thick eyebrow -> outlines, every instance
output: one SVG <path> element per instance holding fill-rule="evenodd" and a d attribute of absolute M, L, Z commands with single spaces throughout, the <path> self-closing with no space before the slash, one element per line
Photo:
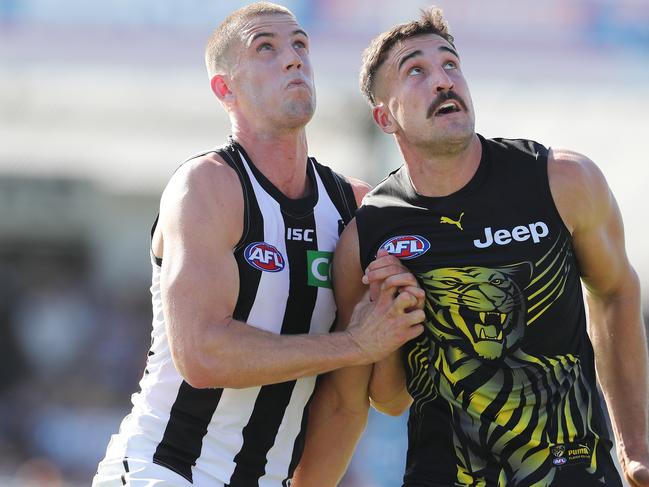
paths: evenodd
<path fill-rule="evenodd" d="M 255 34 L 250 41 L 251 44 L 257 39 L 261 37 L 275 37 L 277 36 L 273 33 L 269 32 L 260 32 L 256 34 Z"/>
<path fill-rule="evenodd" d="M 459 54 L 453 49 L 447 46 L 442 45 L 439 48 L 440 51 L 444 51 L 448 52 L 452 54 L 459 59 L 460 59 Z"/>
<path fill-rule="evenodd" d="M 398 66 L 398 70 L 400 70 L 403 64 L 410 59 L 416 56 L 421 55 L 424 53 L 420 50 L 416 50 L 403 57 L 399 62 Z"/>
<path fill-rule="evenodd" d="M 269 37 L 273 38 L 276 37 L 276 34 L 271 32 L 259 32 L 253 36 L 250 42 L 251 44 L 257 39 L 261 37 Z M 290 34 L 292 35 L 296 35 L 300 34 L 308 38 L 308 36 L 304 30 L 300 29 L 296 29 Z"/>
<path fill-rule="evenodd" d="M 268 37 L 273 38 L 277 36 L 273 33 L 269 32 L 260 32 L 256 34 L 255 34 L 250 40 L 248 44 L 249 46 L 253 44 L 256 39 L 263 37 Z"/>

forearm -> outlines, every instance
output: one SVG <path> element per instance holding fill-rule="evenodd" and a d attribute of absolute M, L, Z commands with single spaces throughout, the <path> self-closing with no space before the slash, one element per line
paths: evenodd
<path fill-rule="evenodd" d="M 639 287 L 636 274 L 632 271 L 627 280 L 618 292 L 609 296 L 589 295 L 590 330 L 595 352 L 597 373 L 606 401 L 620 453 L 630 458 L 647 452 L 647 438 L 649 433 L 647 416 L 648 402 L 647 344 L 645 329 L 641 319 Z"/>
<path fill-rule="evenodd" d="M 203 334 L 199 343 L 195 343 L 193 347 L 196 352 L 184 367 L 179 367 L 185 377 L 194 387 L 205 388 L 225 387 L 232 388 L 243 388 L 282 382 L 302 377 L 320 374 L 341 367 L 355 365 L 362 361 L 362 354 L 347 332 L 342 332 L 320 335 L 280 335 L 268 332 L 239 321 L 232 320 L 227 323 L 212 327 Z"/>
<path fill-rule="evenodd" d="M 412 403 L 412 399 L 407 390 L 405 373 L 402 362 L 401 351 L 397 350 L 383 360 L 374 364 L 369 386 L 369 392 L 372 406 L 380 412 L 394 416 L 402 414 Z"/>
<path fill-rule="evenodd" d="M 335 487 L 345 473 L 357 442 L 366 426 L 369 403 L 367 396 L 367 387 L 371 366 L 359 366 L 335 371 L 321 378 L 317 388 L 310 408 L 309 419 L 305 449 L 299 465 L 295 472 L 291 486 L 296 487 Z M 337 388 L 335 384 L 336 380 L 340 381 Z"/>

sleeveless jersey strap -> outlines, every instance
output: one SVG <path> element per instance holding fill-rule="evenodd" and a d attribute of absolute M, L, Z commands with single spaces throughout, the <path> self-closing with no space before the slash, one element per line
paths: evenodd
<path fill-rule="evenodd" d="M 232 142 L 223 146 L 196 154 L 182 162 L 174 171 L 174 174 L 181 167 L 188 162 L 211 153 L 216 153 L 231 167 L 235 170 L 240 180 L 244 197 L 244 226 L 242 235 L 234 249 L 238 249 L 241 244 L 245 239 L 248 233 L 250 224 L 250 213 L 248 199 L 250 192 L 251 184 L 243 167 L 241 159 L 237 151 Z M 162 263 L 162 258 L 156 256 L 153 252 L 152 246 L 150 246 L 150 253 L 153 261 L 160 267 Z M 156 216 L 151 228 L 150 235 L 152 241 L 159 219 L 159 212 Z"/>
<path fill-rule="evenodd" d="M 250 230 L 250 197 L 254 197 L 254 192 L 252 188 L 252 184 L 244 167 L 240 154 L 232 142 L 222 148 L 214 151 L 231 167 L 235 170 L 241 184 L 244 202 L 244 217 L 242 234 L 234 248 L 235 251 L 240 249 L 241 245 L 245 242 Z"/>
<path fill-rule="evenodd" d="M 339 230 L 339 234 L 354 216 L 357 209 L 356 201 L 352 186 L 345 177 L 337 173 L 330 168 L 320 164 L 313 158 L 309 158 L 315 168 L 320 176 L 325 187 L 342 219 L 342 224 Z"/>

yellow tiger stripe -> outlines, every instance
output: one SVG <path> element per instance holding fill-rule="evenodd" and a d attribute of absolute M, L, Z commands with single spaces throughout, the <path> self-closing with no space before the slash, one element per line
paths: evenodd
<path fill-rule="evenodd" d="M 562 417 L 560 407 L 555 412 L 555 416 L 556 416 L 555 420 L 558 427 L 557 429 L 556 442 L 560 444 L 568 442 L 568 439 L 565 434 L 563 427 L 563 422 L 561 421 Z"/>
<path fill-rule="evenodd" d="M 527 297 L 528 301 L 531 301 L 537 296 L 544 291 L 561 275 L 564 279 L 567 278 L 567 273 L 564 268 L 566 259 L 565 257 L 559 268 L 552 277 L 549 278 L 547 283 L 535 292 Z"/>
<path fill-rule="evenodd" d="M 564 267 L 563 266 L 567 257 L 567 254 L 563 253 L 557 253 L 554 258 L 540 274 L 530 281 L 530 282 L 526 287 L 526 289 L 530 288 L 533 285 L 541 279 L 542 279 L 544 275 L 548 273 L 554 266 L 559 258 L 563 257 L 563 261 L 560 267 Z"/>
<path fill-rule="evenodd" d="M 567 278 L 567 275 L 562 275 L 558 280 L 558 281 L 555 285 L 543 298 L 533 305 L 528 309 L 528 313 L 532 311 L 541 305 L 549 299 L 556 296 L 557 297 L 561 295 L 556 295 L 558 288 L 561 287 Z M 549 281 L 544 288 L 549 286 L 555 282 L 554 277 L 553 280 Z M 555 278 L 556 277 L 559 273 L 555 274 Z"/>
<path fill-rule="evenodd" d="M 559 292 L 555 298 L 555 299 L 546 306 L 532 318 L 528 320 L 527 324 L 530 325 L 537 319 L 546 311 L 550 308 L 555 301 L 562 295 L 565 288 L 566 279 L 565 281 L 564 279 L 562 288 Z"/>
<path fill-rule="evenodd" d="M 577 429 L 574 422 L 570 408 L 571 403 L 570 402 L 570 398 L 568 394 L 564 401 L 564 407 L 563 407 L 567 430 L 568 438 L 570 442 L 574 441 L 577 435 Z"/>
<path fill-rule="evenodd" d="M 517 395 L 513 395 L 513 398 L 511 394 L 507 401 L 504 408 L 499 411 L 496 416 L 496 422 L 499 424 L 504 426 L 510 420 L 514 413 L 520 405 L 520 397 Z"/>
<path fill-rule="evenodd" d="M 597 449 L 599 441 L 599 437 L 596 436 L 595 439 L 593 446 L 593 449 L 591 457 L 591 462 L 588 468 L 587 467 L 587 471 L 591 474 L 595 473 L 595 472 L 597 468 Z"/>
<path fill-rule="evenodd" d="M 548 256 L 552 254 L 555 248 L 559 243 L 562 239 L 558 238 L 557 239 L 549 250 L 539 261 L 535 263 L 535 267 L 538 267 Z M 563 249 L 563 245 L 564 247 L 567 242 L 567 238 L 566 240 L 565 238 L 562 246 L 562 250 L 561 248 L 558 253 L 560 253 Z"/>

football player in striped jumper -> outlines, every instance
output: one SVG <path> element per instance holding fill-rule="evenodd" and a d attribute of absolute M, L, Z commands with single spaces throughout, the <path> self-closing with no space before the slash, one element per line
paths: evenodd
<path fill-rule="evenodd" d="M 308 156 L 305 127 L 313 115 L 316 100 L 307 34 L 288 9 L 269 3 L 256 3 L 236 11 L 217 28 L 207 44 L 206 59 L 211 88 L 230 118 L 232 134 L 226 144 L 187 160 L 172 177 L 161 198 L 160 212 L 152 233 L 152 286 L 153 320 L 152 341 L 139 392 L 132 396 L 133 408 L 111 440 L 93 483 L 95 487 L 128 485 L 132 486 L 279 487 L 288 485 L 302 452 L 307 425 L 307 410 L 318 374 L 344 366 L 367 364 L 380 360 L 423 331 L 423 293 L 413 275 L 400 269 L 377 280 L 383 288 L 372 302 L 367 297 L 358 307 L 346 330 L 329 333 L 337 315 L 329 268 L 340 233 L 369 187 L 365 184 L 342 176 Z"/>

